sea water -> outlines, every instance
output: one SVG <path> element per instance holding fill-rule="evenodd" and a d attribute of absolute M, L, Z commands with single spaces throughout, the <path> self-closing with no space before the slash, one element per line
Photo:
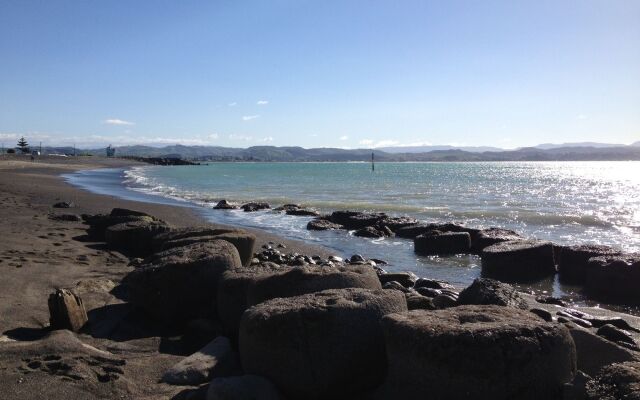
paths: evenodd
<path fill-rule="evenodd" d="M 351 210 L 385 212 L 393 216 L 405 215 L 429 222 L 457 222 L 473 227 L 500 227 L 512 229 L 527 237 L 549 240 L 559 244 L 605 244 L 630 252 L 640 250 L 640 162 L 477 162 L 455 163 L 377 163 L 373 172 L 368 163 L 255 163 L 227 162 L 196 166 L 138 166 L 123 170 L 84 171 L 68 176 L 69 181 L 93 191 L 143 201 L 168 202 L 199 208 L 204 218 L 214 222 L 262 229 L 278 234 L 331 248 L 342 257 L 356 254 L 388 260 L 388 270 L 410 270 L 421 276 L 443 279 L 458 285 L 466 285 L 480 275 L 480 258 L 472 255 L 422 257 L 414 254 L 412 241 L 398 238 L 372 239 L 359 238 L 346 231 L 306 231 L 307 217 L 289 216 L 271 211 L 254 212 L 211 210 L 221 198 L 232 202 L 265 201 L 273 206 L 295 203 L 326 213 L 336 210 Z M 581 298 L 577 288 L 561 285 L 552 279 L 524 288 L 550 294 Z"/>

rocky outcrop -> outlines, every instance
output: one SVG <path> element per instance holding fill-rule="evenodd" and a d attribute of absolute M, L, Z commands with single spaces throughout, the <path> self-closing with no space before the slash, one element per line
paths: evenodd
<path fill-rule="evenodd" d="M 251 202 L 243 204 L 240 208 L 244 211 L 247 212 L 253 212 L 270 208 L 270 204 L 263 202 Z"/>
<path fill-rule="evenodd" d="M 368 213 L 353 211 L 335 211 L 330 215 L 330 220 L 334 223 L 341 225 L 346 229 L 351 230 L 355 230 L 375 225 L 380 221 L 388 217 L 383 213 Z"/>
<path fill-rule="evenodd" d="M 330 230 L 341 229 L 344 227 L 341 225 L 333 222 L 327 218 L 323 217 L 319 217 L 321 218 L 316 218 L 308 222 L 307 226 L 307 230 Z"/>
<path fill-rule="evenodd" d="M 469 233 L 465 232 L 443 232 L 435 230 L 418 236 L 414 239 L 414 249 L 416 253 L 424 255 L 455 254 L 468 253 L 471 247 L 471 239 Z"/>
<path fill-rule="evenodd" d="M 118 250 L 130 256 L 143 257 L 149 255 L 153 250 L 152 243 L 154 236 L 160 233 L 168 231 L 170 229 L 169 225 L 162 221 L 149 221 L 144 219 L 112 225 L 108 227 L 105 232 L 105 240 L 108 246 L 113 249 Z"/>
<path fill-rule="evenodd" d="M 291 298 L 277 298 L 250 308 L 244 313 L 241 324 L 239 346 L 242 364 L 246 372 L 266 377 L 276 384 L 290 400 L 311 399 L 352 398 L 375 388 L 383 378 L 386 364 L 380 320 L 385 314 L 406 311 L 406 302 L 403 293 L 391 290 L 341 289 L 324 291 Z"/>
<path fill-rule="evenodd" d="M 640 399 L 640 362 L 626 362 L 605 366 L 592 380 L 587 383 L 587 400 L 618 400 L 622 399 L 629 400 L 635 400 Z"/>
<path fill-rule="evenodd" d="M 499 228 L 487 228 L 479 231 L 472 244 L 472 248 L 474 252 L 479 253 L 485 248 L 495 244 L 510 241 L 523 240 L 523 237 L 511 230 Z"/>
<path fill-rule="evenodd" d="M 377 226 L 369 226 L 359 229 L 354 232 L 354 236 L 369 238 L 382 238 L 392 236 L 393 232 L 389 228 L 385 226 L 375 225 Z"/>
<path fill-rule="evenodd" d="M 225 240 L 215 240 L 209 242 L 192 244 L 158 253 L 146 260 L 144 264 L 127 275 L 125 282 L 129 289 L 129 299 L 131 303 L 143 309 L 150 315 L 169 324 L 178 323 L 200 317 L 210 317 L 213 313 L 212 309 L 216 295 L 217 286 L 221 275 L 228 270 L 241 267 L 240 257 L 235 247 Z"/>
<path fill-rule="evenodd" d="M 248 287 L 247 294 L 247 301 L 250 306 L 278 297 L 291 297 L 329 289 L 355 288 L 376 289 L 381 289 L 381 285 L 375 270 L 369 266 L 352 265 L 348 266 L 338 266 L 330 268 L 310 265 L 292 268 L 284 272 L 261 276 Z"/>
<path fill-rule="evenodd" d="M 618 345 L 583 328 L 573 327 L 569 330 L 575 344 L 577 357 L 577 368 L 582 371 L 592 376 L 598 373 L 605 366 L 615 363 L 629 361 L 640 361 L 637 353 L 633 351 Z"/>
<path fill-rule="evenodd" d="M 402 217 L 387 217 L 380 220 L 378 224 L 385 227 L 389 228 L 393 232 L 397 231 L 397 230 L 418 224 L 418 220 L 414 218 L 404 216 Z"/>
<path fill-rule="evenodd" d="M 494 278 L 506 282 L 530 282 L 540 280 L 554 275 L 556 271 L 553 253 L 553 246 L 550 242 L 533 240 L 527 240 L 525 241 L 509 241 L 496 244 L 485 248 L 482 252 L 482 273 L 484 277 Z"/>
<path fill-rule="evenodd" d="M 80 297 L 68 289 L 58 289 L 48 297 L 48 305 L 50 316 L 50 323 L 51 329 L 67 329 L 77 333 L 88 321 L 87 314 L 83 303 Z"/>
<path fill-rule="evenodd" d="M 263 377 L 254 375 L 244 375 L 238 376 L 219 378 L 212 380 L 207 389 L 206 400 L 283 400 L 278 390 L 273 384 Z"/>
<path fill-rule="evenodd" d="M 231 203 L 224 199 L 222 199 L 212 208 L 214 209 L 218 209 L 227 210 L 236 209 L 239 207 L 236 205 Z"/>
<path fill-rule="evenodd" d="M 492 305 L 507 306 L 522 309 L 528 309 L 527 301 L 523 298 L 515 288 L 508 284 L 491 279 L 485 278 L 479 278 L 474 280 L 470 286 L 461 291 L 458 297 L 458 304 L 463 305 Z"/>
<path fill-rule="evenodd" d="M 212 378 L 236 375 L 240 374 L 240 365 L 238 355 L 232 349 L 229 339 L 219 336 L 201 349 L 180 361 L 163 374 L 162 380 L 167 383 L 178 385 L 195 385 L 209 382 Z"/>
<path fill-rule="evenodd" d="M 562 282 L 568 284 L 585 284 L 588 263 L 589 259 L 593 257 L 610 256 L 620 255 L 620 252 L 608 246 L 596 245 L 575 245 L 571 246 L 562 247 L 559 253 L 558 266 L 559 277 Z"/>
<path fill-rule="evenodd" d="M 637 305 L 640 304 L 640 265 L 640 253 L 636 253 L 617 256 L 612 256 L 596 257 L 589 260 L 586 277 L 585 288 L 588 296 L 593 298 L 606 300 L 612 302 Z"/>
<path fill-rule="evenodd" d="M 418 310 L 388 315 L 382 321 L 389 364 L 387 379 L 380 391 L 381 398 L 397 398 L 406 399 L 427 397 L 437 399 L 466 399 L 471 398 L 494 399 L 532 399 L 557 398 L 564 383 L 572 381 L 576 368 L 575 348 L 569 332 L 564 326 L 544 322 L 532 313 L 510 307 L 494 306 L 459 306 L 444 310 L 428 311 Z"/>

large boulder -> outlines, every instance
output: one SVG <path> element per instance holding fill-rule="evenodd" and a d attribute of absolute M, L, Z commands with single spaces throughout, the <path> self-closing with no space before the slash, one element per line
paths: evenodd
<path fill-rule="evenodd" d="M 354 232 L 354 236 L 369 238 L 381 238 L 388 237 L 393 235 L 393 233 L 388 227 L 376 225 L 377 226 L 369 226 L 359 229 Z"/>
<path fill-rule="evenodd" d="M 224 199 L 222 199 L 212 208 L 215 209 L 220 209 L 225 210 L 236 209 L 239 207 L 236 205 L 231 203 Z"/>
<path fill-rule="evenodd" d="M 402 227 L 395 230 L 395 236 L 408 239 L 413 239 L 418 236 L 432 231 L 437 229 L 434 224 L 417 223 L 419 224 Z"/>
<path fill-rule="evenodd" d="M 186 228 L 172 231 L 158 235 L 154 239 L 154 250 L 161 251 L 200 242 L 205 242 L 213 240 L 226 240 L 235 246 L 240 256 L 243 265 L 248 266 L 251 262 L 254 253 L 256 237 L 252 234 L 244 231 L 224 228 L 208 228 Z"/>
<path fill-rule="evenodd" d="M 367 213 L 355 211 L 334 211 L 331 215 L 330 220 L 334 223 L 344 226 L 344 229 L 355 230 L 370 226 L 376 225 L 380 221 L 388 217 L 383 213 Z"/>
<path fill-rule="evenodd" d="M 593 377 L 596 374 L 605 366 L 615 363 L 629 361 L 640 361 L 640 355 L 633 351 L 618 345 L 583 328 L 573 327 L 570 332 L 575 344 L 577 357 L 577 368 Z"/>
<path fill-rule="evenodd" d="M 248 267 L 233 269 L 224 272 L 220 279 L 217 292 L 216 308 L 218 317 L 222 325 L 224 333 L 231 338 L 236 338 L 238 333 L 241 318 L 244 311 L 248 308 L 247 299 L 247 293 L 248 289 L 254 282 L 262 277 L 287 270 L 289 268 L 270 262 L 265 262 Z"/>
<path fill-rule="evenodd" d="M 48 297 L 48 306 L 50 314 L 50 325 L 52 329 L 67 329 L 77 333 L 88 321 L 86 310 L 82 301 L 78 295 L 67 289 L 58 289 Z"/>
<path fill-rule="evenodd" d="M 241 375 L 243 376 L 223 377 L 212 380 L 207 389 L 206 400 L 282 400 L 282 397 L 277 389 L 273 384 L 263 377 L 254 375 Z"/>
<path fill-rule="evenodd" d="M 382 321 L 389 364 L 387 380 L 380 391 L 381 398 L 407 399 L 414 398 L 455 399 L 536 399 L 557 398 L 564 383 L 571 381 L 576 370 L 575 348 L 568 330 L 563 325 L 546 323 L 532 313 L 510 307 L 468 305 L 433 311 L 418 310 L 388 315 Z"/>
<path fill-rule="evenodd" d="M 327 218 L 323 217 L 319 217 L 312 220 L 308 222 L 307 226 L 307 230 L 330 230 L 341 229 L 344 227 L 341 225 L 333 222 Z"/>
<path fill-rule="evenodd" d="M 469 233 L 465 232 L 443 232 L 435 230 L 418 236 L 414 239 L 414 249 L 416 253 L 424 255 L 455 254 L 468 253 L 471 247 L 471 239 Z"/>
<path fill-rule="evenodd" d="M 240 207 L 243 211 L 248 212 L 253 212 L 261 210 L 269 209 L 270 207 L 271 206 L 267 203 L 263 202 L 251 202 L 244 204 Z"/>
<path fill-rule="evenodd" d="M 351 398 L 375 388 L 384 377 L 386 362 L 380 320 L 385 314 L 407 311 L 404 293 L 392 290 L 340 289 L 326 291 L 289 298 L 277 298 L 248 309 L 243 316 L 241 324 L 239 346 L 242 365 L 247 373 L 265 376 L 275 383 L 290 400 L 311 399 Z"/>
<path fill-rule="evenodd" d="M 502 281 L 511 282 L 530 282 L 543 279 L 554 275 L 556 271 L 553 252 L 553 246 L 550 242 L 534 240 L 527 240 L 525 241 L 509 241 L 495 244 L 484 249 L 481 256 L 482 260 L 482 273 L 484 277 L 494 278 Z"/>
<path fill-rule="evenodd" d="M 558 266 L 559 277 L 562 283 L 569 284 L 585 284 L 587 268 L 589 259 L 593 257 L 610 256 L 620 255 L 620 252 L 608 246 L 598 245 L 575 245 L 573 246 L 562 247 L 559 253 Z"/>
<path fill-rule="evenodd" d="M 110 248 L 118 250 L 130 256 L 143 257 L 149 255 L 153 250 L 152 243 L 153 239 L 156 235 L 170 230 L 170 226 L 162 221 L 156 221 L 139 220 L 113 225 L 108 227 L 105 232 L 105 239 L 107 244 Z"/>
<path fill-rule="evenodd" d="M 418 224 L 418 220 L 411 217 L 403 216 L 401 217 L 387 217 L 379 221 L 379 226 L 384 226 L 388 228 L 394 232 L 402 228 L 410 226 L 414 226 Z"/>
<path fill-rule="evenodd" d="M 476 278 L 470 286 L 461 291 L 458 297 L 458 304 L 463 305 L 492 305 L 507 306 L 522 309 L 528 309 L 528 302 L 523 298 L 515 288 L 508 284 L 491 279 L 485 278 Z"/>
<path fill-rule="evenodd" d="M 614 256 L 594 257 L 589 260 L 586 277 L 585 288 L 588 296 L 594 298 L 619 303 L 636 305 L 640 304 L 640 253 L 626 254 L 627 255 Z"/>
<path fill-rule="evenodd" d="M 640 362 L 625 362 L 610 365 L 603 368 L 600 373 L 587 383 L 587 400 L 636 400 L 640 399 Z"/>
<path fill-rule="evenodd" d="M 82 217 L 85 224 L 89 225 L 87 233 L 90 238 L 97 241 L 104 241 L 106 229 L 111 226 L 118 224 L 130 222 L 141 221 L 150 222 L 157 221 L 154 217 L 148 216 L 115 216 L 100 214 L 91 215 L 83 214 Z"/>
<path fill-rule="evenodd" d="M 329 289 L 355 288 L 376 289 L 381 289 L 381 284 L 374 269 L 370 266 L 356 265 L 329 267 L 310 265 L 292 268 L 283 272 L 262 276 L 257 279 L 247 288 L 247 301 L 250 306 L 278 297 L 291 297 Z"/>
<path fill-rule="evenodd" d="M 219 336 L 204 347 L 179 362 L 173 366 L 163 374 L 162 380 L 167 383 L 178 385 L 195 385 L 209 382 L 212 378 L 217 377 L 236 375 L 240 373 L 240 365 L 238 356 L 231 347 L 230 341 L 225 337 Z"/>
<path fill-rule="evenodd" d="M 212 309 L 220 276 L 227 270 L 241 267 L 240 257 L 235 247 L 225 240 L 214 240 L 209 242 L 192 244 L 187 246 L 175 248 L 159 253 L 145 260 L 145 264 L 128 274 L 125 280 L 129 290 L 129 301 L 144 310 L 152 316 L 167 323 L 178 323 L 200 317 L 210 317 L 213 313 Z"/>
<path fill-rule="evenodd" d="M 498 228 L 489 228 L 480 230 L 474 239 L 472 245 L 473 252 L 480 253 L 485 248 L 495 244 L 510 241 L 522 240 L 524 238 L 512 230 Z"/>

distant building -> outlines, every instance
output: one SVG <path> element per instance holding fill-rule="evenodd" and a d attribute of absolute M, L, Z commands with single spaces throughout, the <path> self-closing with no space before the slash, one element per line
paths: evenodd
<path fill-rule="evenodd" d="M 106 156 L 109 157 L 114 157 L 116 149 L 109 145 L 106 149 Z"/>

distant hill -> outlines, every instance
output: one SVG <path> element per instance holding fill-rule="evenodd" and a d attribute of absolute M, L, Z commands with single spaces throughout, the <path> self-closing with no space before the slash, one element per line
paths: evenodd
<path fill-rule="evenodd" d="M 565 161 L 612 160 L 640 160 L 640 145 L 626 146 L 625 145 L 600 147 L 573 144 L 567 147 L 540 148 L 540 146 L 523 148 L 512 150 L 493 149 L 488 151 L 472 151 L 446 146 L 442 149 L 437 149 L 421 152 L 406 151 L 402 152 L 390 152 L 388 148 L 371 150 L 364 149 L 315 148 L 307 149 L 300 147 L 255 146 L 244 149 L 215 146 L 186 146 L 180 145 L 160 147 L 142 146 L 124 146 L 116 148 L 116 156 L 175 158 L 198 161 L 263 161 L 284 162 L 307 161 L 370 161 L 373 151 L 376 161 Z M 104 155 L 104 149 L 84 150 L 94 155 Z"/>
<path fill-rule="evenodd" d="M 477 147 L 469 146 L 470 147 L 464 146 L 459 147 L 448 145 L 443 145 L 441 146 L 403 146 L 389 147 L 377 148 L 377 149 L 385 152 L 394 154 L 401 153 L 424 153 L 433 151 L 450 150 L 461 150 L 469 152 L 503 151 L 504 149 L 494 147 L 482 146 Z"/>
<path fill-rule="evenodd" d="M 626 146 L 622 144 L 612 144 L 593 142 L 576 142 L 574 143 L 568 143 L 556 144 L 548 143 L 542 144 L 535 146 L 535 148 L 548 150 L 551 149 L 563 148 L 572 147 L 588 147 L 599 148 L 622 147 Z"/>
<path fill-rule="evenodd" d="M 629 146 L 637 147 L 640 147 L 640 141 L 638 141 L 633 143 Z"/>

